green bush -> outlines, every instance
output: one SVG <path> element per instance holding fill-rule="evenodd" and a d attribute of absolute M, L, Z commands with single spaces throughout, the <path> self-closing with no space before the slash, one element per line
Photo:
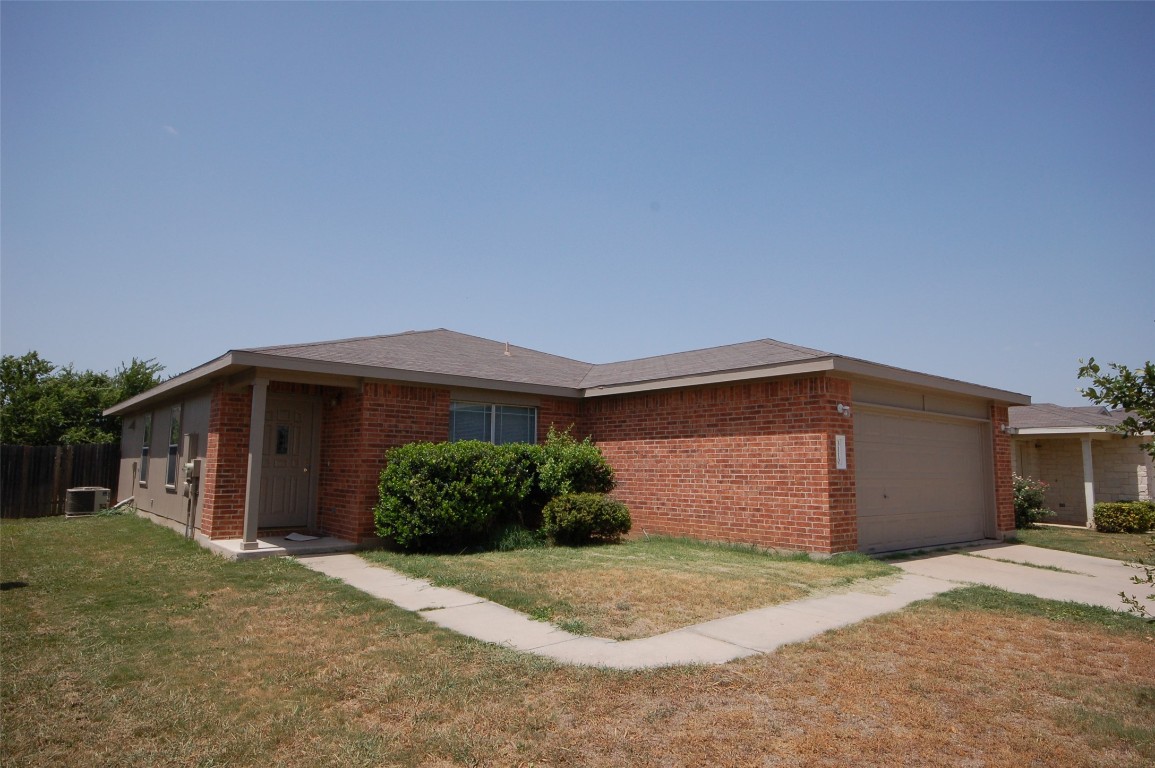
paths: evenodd
<path fill-rule="evenodd" d="M 578 493 L 607 493 L 613 490 L 615 483 L 613 471 L 598 448 L 588 437 L 580 442 L 576 440 L 567 432 L 559 432 L 551 428 L 543 448 L 543 459 L 539 472 L 539 487 L 546 500 L 565 494 Z"/>
<path fill-rule="evenodd" d="M 1013 475 L 1015 524 L 1018 529 L 1029 528 L 1047 517 L 1054 515 L 1053 511 L 1045 507 L 1045 492 L 1047 485 L 1041 481 L 1018 475 Z"/>
<path fill-rule="evenodd" d="M 387 464 L 381 474 L 375 516 L 377 533 L 403 550 L 459 550 L 464 548 L 516 546 L 513 541 L 502 534 L 502 529 L 513 524 L 534 532 L 542 526 L 542 509 L 553 497 L 573 491 L 609 491 L 614 487 L 613 472 L 599 450 L 590 440 L 576 441 L 568 433 L 551 431 L 544 446 L 518 443 L 498 445 L 474 441 L 408 444 L 391 450 L 386 456 Z"/>
<path fill-rule="evenodd" d="M 571 545 L 581 545 L 596 541 L 614 542 L 630 530 L 632 524 L 628 508 L 622 503 L 603 494 L 595 493 L 576 493 L 558 496 L 549 502 L 543 510 L 543 531 L 558 544 Z"/>
<path fill-rule="evenodd" d="M 1095 529 L 1100 532 L 1113 533 L 1143 533 L 1155 526 L 1155 501 L 1135 501 L 1133 502 L 1109 502 L 1097 503 L 1093 506 Z"/>
<path fill-rule="evenodd" d="M 380 499 L 374 511 L 378 534 L 405 550 L 457 549 L 475 545 L 487 539 L 501 525 L 515 520 L 535 484 L 536 446 L 520 445 L 497 446 L 477 441 L 462 441 L 450 443 L 413 443 L 390 450 L 379 482 Z"/>

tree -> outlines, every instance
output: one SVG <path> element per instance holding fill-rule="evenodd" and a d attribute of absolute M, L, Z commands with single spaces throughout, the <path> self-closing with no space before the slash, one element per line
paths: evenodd
<path fill-rule="evenodd" d="M 1082 394 L 1094 403 L 1124 410 L 1128 416 L 1112 430 L 1127 435 L 1150 435 L 1155 432 L 1155 364 L 1149 361 L 1140 369 L 1132 370 L 1123 365 L 1112 363 L 1108 366 L 1115 373 L 1105 373 L 1092 357 L 1079 368 L 1079 379 L 1090 379 L 1091 386 L 1081 390 Z M 1155 535 L 1147 545 L 1153 554 L 1130 564 L 1142 571 L 1143 575 L 1131 578 L 1135 584 L 1155 587 Z M 1140 598 L 1121 592 L 1120 596 L 1131 612 L 1155 622 L 1155 616 Z M 1143 449 L 1155 459 L 1155 440 L 1142 444 Z M 1145 598 L 1155 602 L 1155 591 Z"/>
<path fill-rule="evenodd" d="M 104 409 L 134 396 L 158 384 L 163 366 L 152 360 L 134 360 L 127 366 L 123 364 L 113 373 L 78 371 L 71 365 L 59 369 L 33 351 L 19 357 L 5 355 L 0 363 L 0 443 L 20 445 L 48 445 L 94 443 L 113 443 L 119 441 L 119 418 L 103 416 Z"/>
<path fill-rule="evenodd" d="M 1140 369 L 1131 370 L 1127 366 L 1114 363 L 1108 364 L 1113 373 L 1105 373 L 1092 357 L 1079 368 L 1078 375 L 1080 379 L 1089 379 L 1092 385 L 1081 390 L 1082 395 L 1097 404 L 1122 409 L 1127 412 L 1126 418 L 1111 430 L 1127 435 L 1150 435 L 1155 432 L 1155 364 L 1149 361 Z M 1142 447 L 1155 459 L 1155 442 L 1147 442 Z"/>

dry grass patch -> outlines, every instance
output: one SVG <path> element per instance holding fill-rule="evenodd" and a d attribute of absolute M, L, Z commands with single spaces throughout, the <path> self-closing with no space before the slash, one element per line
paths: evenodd
<path fill-rule="evenodd" d="M 794 600 L 819 592 L 845 588 L 852 583 L 896 573 L 896 569 L 860 555 L 844 555 L 817 561 L 803 555 L 780 556 L 748 548 L 652 537 L 611 545 L 576 548 L 560 547 L 455 555 L 409 555 L 386 552 L 366 553 L 365 558 L 440 585 L 462 589 L 579 633 L 618 639 L 645 637 L 745 611 Z"/>
<path fill-rule="evenodd" d="M 225 562 L 146 522 L 123 519 L 3 523 L 0 579 L 29 585 L 0 592 L 2 725 L 0 763 L 6 766 L 98 767 L 103 766 L 650 766 L 1042 766 L 1135 768 L 1155 762 L 1155 640 L 1150 626 L 1125 615 L 972 588 L 763 656 L 716 667 L 625 673 L 561 666 L 461 637 L 288 561 Z"/>

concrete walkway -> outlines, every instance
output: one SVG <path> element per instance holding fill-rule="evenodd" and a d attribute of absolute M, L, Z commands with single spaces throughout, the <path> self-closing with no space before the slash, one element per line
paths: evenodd
<path fill-rule="evenodd" d="M 566 663 L 629 670 L 685 664 L 719 664 L 755 654 L 772 652 L 786 644 L 804 641 L 830 630 L 900 609 L 912 603 L 967 584 L 983 584 L 1051 599 L 1078 601 L 1123 610 L 1117 593 L 1135 587 L 1128 579 L 1137 572 L 1115 561 L 1019 545 L 999 545 L 960 553 L 939 554 L 896 563 L 904 572 L 900 577 L 862 582 L 861 590 L 817 597 L 755 610 L 642 639 L 619 641 L 576 635 L 503 606 L 458 590 L 438 587 L 370 563 L 353 554 L 329 554 L 298 557 L 303 565 L 423 616 L 438 625 L 475 638 Z"/>

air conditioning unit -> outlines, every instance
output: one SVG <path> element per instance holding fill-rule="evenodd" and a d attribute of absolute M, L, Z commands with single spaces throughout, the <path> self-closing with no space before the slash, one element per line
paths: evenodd
<path fill-rule="evenodd" d="M 66 516 L 90 515 L 104 509 L 108 509 L 110 502 L 110 489 L 98 487 L 80 487 L 66 490 L 65 511 Z"/>

